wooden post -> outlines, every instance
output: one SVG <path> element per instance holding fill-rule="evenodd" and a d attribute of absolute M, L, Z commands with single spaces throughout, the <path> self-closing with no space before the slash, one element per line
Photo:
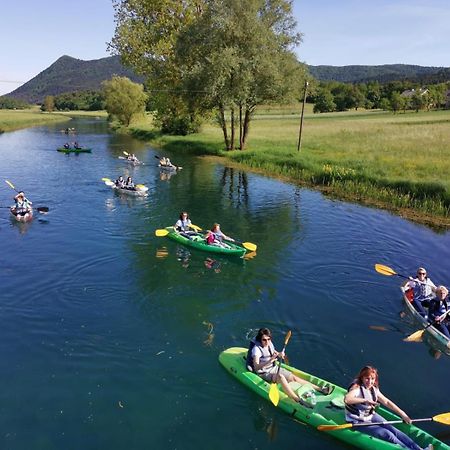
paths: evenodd
<path fill-rule="evenodd" d="M 299 132 L 298 144 L 297 151 L 300 152 L 301 146 L 302 130 L 304 114 L 305 104 L 306 101 L 307 87 L 309 84 L 307 80 L 305 80 L 304 93 L 302 108 L 300 123 Z"/>

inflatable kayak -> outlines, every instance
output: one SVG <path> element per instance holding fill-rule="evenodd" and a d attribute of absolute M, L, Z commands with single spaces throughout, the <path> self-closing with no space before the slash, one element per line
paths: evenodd
<path fill-rule="evenodd" d="M 15 206 L 10 207 L 10 211 L 15 220 L 19 222 L 28 222 L 32 220 L 33 218 L 33 210 L 31 209 L 25 212 L 23 211 L 17 211 Z"/>
<path fill-rule="evenodd" d="M 74 149 L 76 148 L 71 148 L 59 147 L 61 148 L 57 148 L 58 153 L 59 152 L 68 153 L 91 153 L 92 149 L 90 148 L 80 148 Z"/>
<path fill-rule="evenodd" d="M 173 227 L 165 227 L 168 232 L 167 236 L 171 239 L 182 244 L 204 251 L 213 253 L 217 253 L 227 255 L 231 255 L 244 256 L 247 250 L 245 248 L 228 241 L 226 243 L 230 248 L 221 247 L 214 245 L 207 244 L 204 235 L 200 234 L 196 234 L 192 235 L 190 239 L 186 237 L 175 231 Z"/>
<path fill-rule="evenodd" d="M 159 170 L 170 172 L 176 172 L 177 170 L 183 168 L 181 167 L 180 167 L 172 165 L 163 165 L 159 164 L 158 167 L 161 169 Z"/>
<path fill-rule="evenodd" d="M 134 188 L 121 188 L 112 183 L 112 185 L 108 184 L 109 186 L 117 192 L 121 194 L 124 194 L 134 196 L 143 196 L 147 195 L 148 187 L 141 184 L 136 185 Z"/>
<path fill-rule="evenodd" d="M 315 392 L 313 398 L 304 395 L 311 391 L 307 386 L 296 383 L 291 383 L 291 387 L 305 400 L 301 403 L 295 402 L 284 394 L 278 384 L 280 399 L 277 407 L 301 423 L 316 428 L 321 425 L 338 425 L 345 424 L 345 417 L 343 399 L 347 391 L 339 386 L 334 385 L 334 389 L 331 394 L 325 395 Z M 246 362 L 247 348 L 234 347 L 223 351 L 219 356 L 219 361 L 232 376 L 262 397 L 269 401 L 269 393 L 270 385 L 256 374 L 246 369 Z M 358 448 L 374 450 L 399 450 L 398 446 L 360 432 L 355 427 L 330 431 L 317 431 L 317 433 L 325 433 L 326 437 L 331 436 Z M 419 446 L 424 447 L 433 444 L 435 450 L 450 450 L 450 447 L 414 425 L 400 424 L 394 425 L 415 441 Z M 290 370 L 296 375 L 319 386 L 332 384 L 315 376 L 286 365 L 282 364 L 286 369 Z M 380 406 L 376 411 L 388 420 L 401 420 L 398 416 Z"/>
<path fill-rule="evenodd" d="M 143 162 L 139 160 L 135 160 L 129 159 L 125 157 L 121 156 L 119 156 L 118 159 L 120 159 L 127 162 L 127 163 L 131 164 L 135 166 L 137 165 L 141 165 L 145 164 Z"/>
<path fill-rule="evenodd" d="M 411 289 L 406 292 L 406 296 L 409 300 L 409 301 L 403 296 L 403 300 L 407 310 L 414 320 L 414 322 L 417 326 L 418 329 L 424 329 L 424 334 L 431 346 L 440 351 L 450 356 L 450 339 L 439 330 L 433 326 L 428 326 L 429 324 L 428 320 L 421 316 L 417 310 L 416 310 L 411 302 L 413 293 Z"/>

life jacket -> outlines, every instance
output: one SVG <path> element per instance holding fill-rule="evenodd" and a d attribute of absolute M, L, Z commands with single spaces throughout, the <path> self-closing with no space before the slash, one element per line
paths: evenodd
<path fill-rule="evenodd" d="M 374 406 L 369 405 L 365 404 L 349 404 L 345 403 L 345 415 L 347 421 L 352 421 L 356 420 L 361 421 L 369 421 L 373 414 L 375 410 Z M 378 389 L 374 387 L 368 389 L 363 386 L 358 384 L 359 388 L 359 394 L 358 398 L 362 398 L 376 402 L 378 401 Z M 348 392 L 355 383 L 354 381 L 348 389 Z"/>
<path fill-rule="evenodd" d="M 254 339 L 252 339 L 249 344 L 249 346 L 246 358 L 246 367 L 248 371 L 257 373 L 256 372 L 253 365 L 253 359 L 252 352 L 254 347 L 257 346 L 260 350 L 262 354 L 264 354 L 264 350 L 262 346 Z M 273 354 L 270 344 L 268 347 L 268 351 L 271 357 Z M 275 365 L 275 362 L 273 362 L 273 365 Z"/>
<path fill-rule="evenodd" d="M 188 231 L 188 229 L 190 226 L 190 219 L 180 219 L 181 225 L 182 226 L 178 226 L 178 231 Z"/>
<path fill-rule="evenodd" d="M 206 238 L 207 244 L 209 244 L 210 245 L 214 243 L 215 239 L 214 235 L 211 231 Z"/>
<path fill-rule="evenodd" d="M 432 291 L 432 284 L 429 283 L 429 279 L 427 278 L 426 277 L 424 282 L 420 282 L 418 279 L 413 280 L 414 283 L 412 287 L 415 300 L 421 302 L 425 300 L 429 300 L 434 297 L 434 295 Z"/>

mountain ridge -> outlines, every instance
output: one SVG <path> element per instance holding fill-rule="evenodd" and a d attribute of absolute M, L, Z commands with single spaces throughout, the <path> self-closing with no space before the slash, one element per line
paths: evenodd
<path fill-rule="evenodd" d="M 67 55 L 63 55 L 47 68 L 15 90 L 5 95 L 6 96 L 25 101 L 29 103 L 42 103 L 45 97 L 50 95 L 55 96 L 64 93 L 77 91 L 94 90 L 100 90 L 102 82 L 109 79 L 114 75 L 125 76 L 136 82 L 143 82 L 143 78 L 138 76 L 131 70 L 122 65 L 119 56 L 113 56 L 92 60 L 85 61 Z"/>

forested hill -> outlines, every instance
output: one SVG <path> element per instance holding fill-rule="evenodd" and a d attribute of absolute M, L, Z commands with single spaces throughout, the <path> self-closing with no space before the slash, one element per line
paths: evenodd
<path fill-rule="evenodd" d="M 408 80 L 426 83 L 436 83 L 446 81 L 450 79 L 450 68 L 438 67 L 429 67 L 413 65 L 399 64 L 393 64 L 389 65 L 383 65 L 371 66 L 363 65 L 333 66 L 323 65 L 315 66 L 309 65 L 307 66 L 312 76 L 321 81 L 336 81 L 354 83 L 364 83 L 375 80 L 384 83 L 391 81 L 408 79 Z"/>
<path fill-rule="evenodd" d="M 100 90 L 102 81 L 110 79 L 114 75 L 125 76 L 136 82 L 142 82 L 142 79 L 137 76 L 130 70 L 126 68 L 121 64 L 119 56 L 112 56 L 96 60 L 84 61 L 66 55 L 61 57 L 50 66 L 26 83 L 10 93 L 7 96 L 17 99 L 23 100 L 29 103 L 38 103 L 43 102 L 44 98 L 49 95 L 55 96 L 64 93 L 69 92 L 91 90 Z"/>

